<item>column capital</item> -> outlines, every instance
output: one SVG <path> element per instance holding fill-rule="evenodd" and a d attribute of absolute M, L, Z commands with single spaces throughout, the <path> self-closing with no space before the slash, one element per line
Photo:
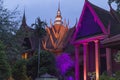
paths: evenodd
<path fill-rule="evenodd" d="M 94 40 L 95 43 L 98 43 L 100 41 L 98 40 Z"/>
<path fill-rule="evenodd" d="M 88 42 L 84 42 L 86 43 L 83 43 L 83 45 L 88 45 Z"/>

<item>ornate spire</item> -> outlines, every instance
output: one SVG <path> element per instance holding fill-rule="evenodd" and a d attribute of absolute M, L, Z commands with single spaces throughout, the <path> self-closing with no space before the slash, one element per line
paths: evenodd
<path fill-rule="evenodd" d="M 66 27 L 66 19 L 64 19 L 64 24 Z"/>
<path fill-rule="evenodd" d="M 60 11 L 60 0 L 59 0 L 58 7 L 58 11 Z"/>
<path fill-rule="evenodd" d="M 69 25 L 69 18 L 68 20 L 68 27 Z"/>
<path fill-rule="evenodd" d="M 22 21 L 22 26 L 27 26 L 26 21 L 25 10 L 24 11 Z"/>
<path fill-rule="evenodd" d="M 52 24 L 52 19 L 50 19 L 50 24 Z"/>
<path fill-rule="evenodd" d="M 62 18 L 60 8 L 60 2 L 59 0 L 58 6 L 57 17 L 56 15 L 55 22 L 53 23 L 58 24 L 62 24 L 63 22 L 62 23 Z"/>

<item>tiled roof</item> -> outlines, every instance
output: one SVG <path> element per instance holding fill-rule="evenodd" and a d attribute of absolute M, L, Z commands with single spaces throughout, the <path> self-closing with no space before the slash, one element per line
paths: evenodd
<path fill-rule="evenodd" d="M 96 13 L 97 15 L 100 19 L 106 28 L 107 28 L 110 20 L 112 20 L 112 17 L 110 13 L 108 13 L 110 12 L 97 6 L 91 3 L 90 4 Z"/>
<path fill-rule="evenodd" d="M 110 24 L 111 26 L 110 26 L 110 34 L 112 37 L 113 35 L 120 34 L 120 24 L 119 21 L 117 19 L 120 19 L 120 15 L 116 12 L 112 8 L 111 11 L 107 11 L 107 10 L 103 9 L 89 2 L 92 7 L 106 28 L 106 29 L 108 29 L 108 26 Z M 116 18 L 118 18 L 116 19 Z"/>

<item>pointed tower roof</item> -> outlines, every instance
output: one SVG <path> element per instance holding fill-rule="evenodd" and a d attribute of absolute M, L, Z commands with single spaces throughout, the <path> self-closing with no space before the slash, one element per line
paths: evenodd
<path fill-rule="evenodd" d="M 25 9 L 24 11 L 22 21 L 22 22 L 21 26 L 25 26 L 23 27 L 27 26 L 26 20 Z"/>
<path fill-rule="evenodd" d="M 54 24 L 62 24 L 63 22 L 62 23 L 62 18 L 60 8 L 60 2 L 59 0 L 58 7 L 57 16 L 56 16 Z"/>
<path fill-rule="evenodd" d="M 26 22 L 26 20 L 25 9 L 24 11 L 22 19 L 22 22 L 20 28 L 21 29 L 28 31 L 29 30 L 34 30 L 28 26 Z"/>

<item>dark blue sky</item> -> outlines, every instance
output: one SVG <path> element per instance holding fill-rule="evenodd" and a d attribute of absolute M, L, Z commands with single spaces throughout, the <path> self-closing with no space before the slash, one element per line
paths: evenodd
<path fill-rule="evenodd" d="M 20 10 L 22 15 L 25 7 L 27 22 L 29 26 L 33 23 L 34 23 L 35 19 L 39 16 L 42 20 L 46 20 L 46 21 L 49 25 L 50 21 L 51 18 L 53 23 L 54 21 L 58 7 L 58 4 L 59 0 L 4 0 L 4 5 L 8 8 L 13 10 L 18 4 L 19 6 L 19 12 Z M 69 18 L 70 27 L 71 27 L 75 24 L 76 20 L 77 17 L 79 19 L 83 6 L 84 2 L 84 0 L 60 0 L 60 6 L 63 19 L 64 21 L 64 19 L 68 20 Z M 109 10 L 109 7 L 107 3 L 108 0 L 88 0 L 91 2 L 94 4 L 95 4 L 105 9 Z M 115 7 L 115 4 L 112 5 Z"/>

